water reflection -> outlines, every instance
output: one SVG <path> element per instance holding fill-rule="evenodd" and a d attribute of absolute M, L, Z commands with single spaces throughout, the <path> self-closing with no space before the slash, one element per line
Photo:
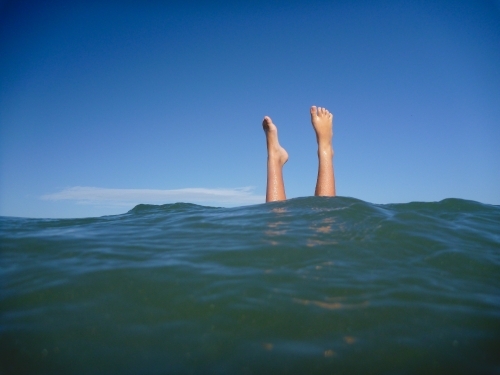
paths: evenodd
<path fill-rule="evenodd" d="M 338 243 L 338 242 L 334 240 L 329 236 L 324 236 L 333 232 L 333 224 L 335 224 L 335 219 L 332 217 L 328 217 L 323 219 L 318 223 L 314 223 L 308 228 L 313 231 L 313 236 L 307 239 L 306 246 L 313 247 L 323 245 L 334 245 Z"/>
<path fill-rule="evenodd" d="M 284 235 L 287 233 L 287 229 L 285 229 L 285 222 L 281 221 L 282 216 L 288 211 L 284 208 L 274 208 L 270 211 L 276 214 L 275 219 L 278 221 L 273 221 L 266 224 L 267 230 L 264 231 L 264 234 L 269 237 L 276 237 Z M 269 239 L 265 241 L 273 246 L 276 246 L 280 243 L 274 239 Z"/>
<path fill-rule="evenodd" d="M 311 300 L 292 298 L 293 302 L 301 304 L 306 306 L 311 305 L 330 310 L 349 309 L 366 307 L 369 306 L 369 302 L 367 301 L 357 304 L 346 304 L 339 302 L 328 302 L 316 300 Z"/>

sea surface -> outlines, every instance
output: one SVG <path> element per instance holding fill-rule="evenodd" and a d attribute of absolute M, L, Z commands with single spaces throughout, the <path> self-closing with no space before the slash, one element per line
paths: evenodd
<path fill-rule="evenodd" d="M 122 215 L 80 219 L 46 219 L 0 218 L 0 374 L 500 374 L 500 206 L 450 198 L 439 202 L 379 205 L 344 197 L 326 198 L 310 197 L 237 208 L 214 208 L 190 204 L 140 205 Z"/>

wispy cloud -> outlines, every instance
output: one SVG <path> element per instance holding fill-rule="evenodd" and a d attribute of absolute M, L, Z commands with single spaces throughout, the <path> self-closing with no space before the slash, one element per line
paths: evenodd
<path fill-rule="evenodd" d="M 249 187 L 226 189 L 189 188 L 168 190 L 150 189 L 113 189 L 105 188 L 76 186 L 64 189 L 59 192 L 51 194 L 43 195 L 40 199 L 51 201 L 73 201 L 79 203 L 99 205 L 128 206 L 142 203 L 149 204 L 159 204 L 179 202 L 214 205 L 229 206 L 243 205 L 263 203 L 266 197 L 253 194 L 254 188 Z"/>

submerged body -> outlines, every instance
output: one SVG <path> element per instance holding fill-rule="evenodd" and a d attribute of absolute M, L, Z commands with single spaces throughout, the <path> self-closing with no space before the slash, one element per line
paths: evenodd
<path fill-rule="evenodd" d="M 1 263 L 0 367 L 1 373 L 102 374 L 257 374 L 393 373 L 416 374 L 486 374 L 498 372 L 500 332 L 500 207 L 453 199 L 441 202 L 377 205 L 350 198 L 309 197 L 239 208 L 215 208 L 184 204 L 157 206 L 140 205 L 126 214 L 99 218 L 55 220 L 0 218 Z"/>

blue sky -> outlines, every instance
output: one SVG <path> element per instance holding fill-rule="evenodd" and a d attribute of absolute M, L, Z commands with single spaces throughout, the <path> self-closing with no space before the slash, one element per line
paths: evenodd
<path fill-rule="evenodd" d="M 500 1 L 285 1 L 281 2 L 165 1 L 20 1 L 0 2 L 0 215 L 31 217 L 81 217 L 123 213 L 138 203 L 170 203 L 179 201 L 218 206 L 236 206 L 264 202 L 266 179 L 266 147 L 260 121 L 268 114 L 279 128 L 280 141 L 291 156 L 284 170 L 287 198 L 313 195 L 317 170 L 316 144 L 308 113 L 310 105 L 325 106 L 334 113 L 334 158 L 337 193 L 375 203 L 434 201 L 454 197 L 500 205 Z"/>

